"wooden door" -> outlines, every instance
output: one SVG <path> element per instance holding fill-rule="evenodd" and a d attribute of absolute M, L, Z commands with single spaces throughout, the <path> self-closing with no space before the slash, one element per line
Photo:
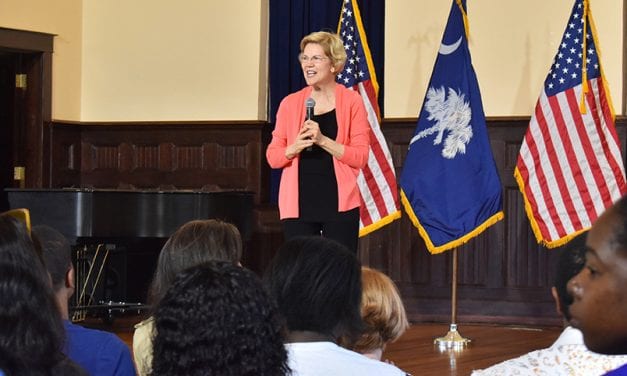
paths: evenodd
<path fill-rule="evenodd" d="M 23 185 L 27 187 L 48 187 L 50 180 L 49 148 L 51 113 L 51 84 L 53 35 L 42 33 L 0 28 L 0 211 L 6 210 L 8 204 L 4 188 L 17 186 L 20 184 L 14 180 L 15 167 L 24 167 L 25 171 Z"/>

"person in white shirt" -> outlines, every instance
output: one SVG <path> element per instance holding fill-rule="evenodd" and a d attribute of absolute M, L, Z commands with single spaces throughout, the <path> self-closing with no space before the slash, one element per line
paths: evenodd
<path fill-rule="evenodd" d="M 613 356 L 601 355 L 588 350 L 584 343 L 582 332 L 571 326 L 566 326 L 558 338 L 550 347 L 528 353 L 517 358 L 511 359 L 482 370 L 474 371 L 471 376 L 513 375 L 545 375 L 592 376 L 603 375 L 610 370 L 614 369 L 627 362 L 627 356 Z M 585 265 L 586 241 L 586 233 L 582 233 L 573 239 L 561 249 L 557 266 L 555 282 L 551 290 L 556 303 L 557 310 L 563 317 L 566 323 L 572 318 L 569 308 L 573 301 L 572 295 L 568 293 L 567 288 L 568 281 L 580 272 Z"/>
<path fill-rule="evenodd" d="M 339 346 L 337 341 L 343 336 L 352 341 L 360 335 L 363 328 L 360 312 L 361 290 L 361 270 L 357 258 L 340 243 L 323 237 L 313 237 L 297 237 L 289 240 L 280 248 L 265 274 L 264 279 L 269 290 L 276 300 L 287 327 L 287 338 L 288 364 L 294 376 L 343 375 L 378 376 L 407 375 L 403 371 L 393 365 L 375 360 Z"/>

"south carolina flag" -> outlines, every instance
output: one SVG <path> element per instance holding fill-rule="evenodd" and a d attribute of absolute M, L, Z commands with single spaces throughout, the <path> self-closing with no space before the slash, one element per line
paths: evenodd
<path fill-rule="evenodd" d="M 422 237 L 430 253 L 440 253 L 462 244 L 503 218 L 502 207 L 502 189 L 490 146 L 478 83 L 472 66 L 468 43 L 468 36 L 465 0 L 454 0 L 427 92 L 419 117 L 415 134 L 411 140 L 403 168 L 400 181 L 403 206 Z"/>

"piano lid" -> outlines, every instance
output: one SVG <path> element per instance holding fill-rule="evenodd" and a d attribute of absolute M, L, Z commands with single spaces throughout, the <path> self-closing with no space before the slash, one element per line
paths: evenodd
<path fill-rule="evenodd" d="M 193 219 L 221 219 L 237 226 L 244 240 L 250 239 L 252 232 L 252 214 L 254 202 L 254 193 L 249 191 L 219 191 L 213 192 L 180 190 L 172 191 L 85 189 L 5 189 L 8 194 L 10 208 L 24 207 L 30 210 L 33 225 L 43 224 L 51 226 L 61 232 L 74 244 L 80 238 L 84 241 L 93 238 L 142 238 L 146 237 L 167 238 L 181 225 Z"/>

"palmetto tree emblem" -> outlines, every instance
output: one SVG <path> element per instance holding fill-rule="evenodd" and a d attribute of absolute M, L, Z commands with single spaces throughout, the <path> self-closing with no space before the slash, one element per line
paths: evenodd
<path fill-rule="evenodd" d="M 436 133 L 437 134 L 433 142 L 434 145 L 441 145 L 445 131 L 448 132 L 444 141 L 442 152 L 442 156 L 448 159 L 453 159 L 458 153 L 465 154 L 466 146 L 470 141 L 473 135 L 473 131 L 470 123 L 472 116 L 472 112 L 469 103 L 465 99 L 464 93 L 457 92 L 452 88 L 448 88 L 448 98 L 446 98 L 446 91 L 444 87 L 436 88 L 430 87 L 427 93 L 425 108 L 429 115 L 427 119 L 436 123 L 433 126 L 421 131 L 412 138 L 410 145 L 418 140 Z"/>

